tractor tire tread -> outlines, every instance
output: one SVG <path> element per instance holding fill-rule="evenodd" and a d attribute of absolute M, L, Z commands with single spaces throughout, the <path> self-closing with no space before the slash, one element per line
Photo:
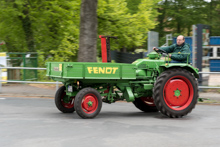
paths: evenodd
<path fill-rule="evenodd" d="M 197 102 L 198 96 L 199 98 L 198 89 L 198 83 L 194 76 L 188 71 L 186 69 L 178 68 L 172 68 L 174 69 L 169 69 L 165 71 L 158 77 L 156 83 L 155 81 L 155 85 L 153 89 L 153 96 L 155 104 L 158 110 L 163 114 L 171 118 L 178 118 L 182 117 L 186 115 L 192 111 L 192 109 L 194 109 Z M 177 113 L 174 111 L 166 108 L 162 102 L 160 98 L 161 91 L 164 81 L 167 77 L 173 73 L 179 73 L 177 72 L 182 72 L 188 77 L 190 77 L 194 85 L 194 87 L 197 87 L 194 90 L 195 94 L 194 94 L 195 96 L 192 101 L 190 105 L 193 107 L 187 108 L 190 110 L 184 111 L 180 112 L 182 113 Z"/>
<path fill-rule="evenodd" d="M 144 103 L 140 98 L 136 98 L 134 102 L 133 100 L 133 105 L 134 103 L 135 107 L 144 112 L 158 112 L 158 110 L 156 106 L 149 106 Z"/>

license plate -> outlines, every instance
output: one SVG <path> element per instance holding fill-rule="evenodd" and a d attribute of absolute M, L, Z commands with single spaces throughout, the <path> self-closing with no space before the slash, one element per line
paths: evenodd
<path fill-rule="evenodd" d="M 68 86 L 68 92 L 73 92 L 73 90 L 72 86 Z"/>

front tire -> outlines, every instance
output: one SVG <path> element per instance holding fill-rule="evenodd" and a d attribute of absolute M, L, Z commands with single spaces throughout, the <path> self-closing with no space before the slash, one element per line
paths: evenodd
<path fill-rule="evenodd" d="M 101 109 L 102 105 L 102 99 L 100 93 L 95 89 L 88 87 L 90 88 L 85 88 L 79 91 L 76 96 L 74 106 L 77 113 L 80 117 L 85 118 L 92 118 L 96 117 L 99 113 Z"/>
<path fill-rule="evenodd" d="M 153 90 L 153 96 L 155 104 L 159 111 L 165 115 L 170 117 L 173 118 L 178 118 L 186 115 L 192 111 L 192 110 L 195 106 L 197 102 L 198 96 L 198 85 L 196 80 L 192 73 L 188 71 L 185 69 L 180 68 L 177 68 L 173 69 L 169 69 L 165 71 L 158 77 Z"/>

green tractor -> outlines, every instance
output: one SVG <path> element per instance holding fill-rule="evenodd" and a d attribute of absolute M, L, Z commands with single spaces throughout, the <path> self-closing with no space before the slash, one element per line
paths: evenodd
<path fill-rule="evenodd" d="M 81 62 L 47 62 L 47 76 L 49 76 L 56 81 L 61 81 L 64 85 L 57 90 L 55 97 L 55 103 L 57 108 L 64 113 L 71 113 L 76 111 L 79 116 L 83 118 L 93 118 L 98 115 L 102 107 L 102 102 L 109 103 L 125 100 L 134 104 L 134 106 L 144 112 L 155 112 L 159 111 L 166 116 L 173 118 L 178 118 L 186 115 L 192 111 L 196 104 L 198 97 L 198 86 L 197 79 L 199 78 L 198 69 L 193 67 L 189 64 L 185 63 L 170 63 L 167 57 L 164 59 L 160 59 L 163 51 L 159 50 L 156 52 L 152 52 L 148 55 L 148 59 L 138 59 L 131 64 L 119 63 L 103 63 Z"/>

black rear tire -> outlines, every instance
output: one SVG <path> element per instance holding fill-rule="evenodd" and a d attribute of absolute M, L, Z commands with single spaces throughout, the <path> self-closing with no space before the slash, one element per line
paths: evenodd
<path fill-rule="evenodd" d="M 178 68 L 169 69 L 165 71 L 158 77 L 154 87 L 153 90 L 153 96 L 155 104 L 159 111 L 165 115 L 170 117 L 173 118 L 178 118 L 186 115 L 192 111 L 192 110 L 195 106 L 197 102 L 198 96 L 198 86 L 197 81 L 191 72 L 187 71 L 186 69 Z"/>
<path fill-rule="evenodd" d="M 57 91 L 55 95 L 55 102 L 56 106 L 58 109 L 59 110 L 64 113 L 73 113 L 75 111 L 74 107 L 74 103 L 72 105 L 72 100 L 74 101 L 74 97 L 72 98 L 71 99 L 69 102 L 65 102 L 66 92 L 65 93 L 66 88 L 67 87 L 63 86 L 61 87 L 57 90 Z"/>
<path fill-rule="evenodd" d="M 158 112 L 158 110 L 156 106 L 152 104 L 149 104 L 140 98 L 136 98 L 134 102 L 133 100 L 133 103 L 136 107 L 137 108 L 142 111 L 145 112 Z"/>

